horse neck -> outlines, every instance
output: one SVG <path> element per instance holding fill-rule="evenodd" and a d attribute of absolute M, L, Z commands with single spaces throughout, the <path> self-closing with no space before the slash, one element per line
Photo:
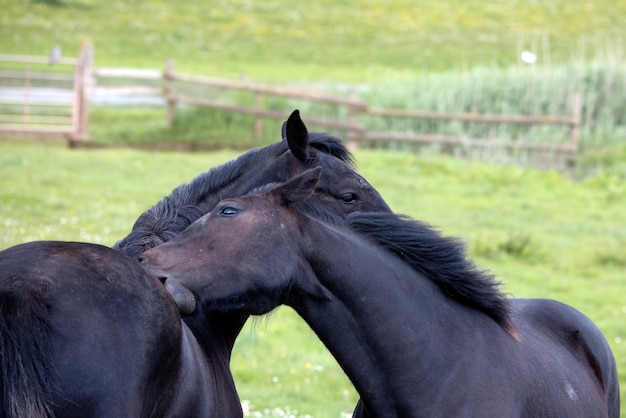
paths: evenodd
<path fill-rule="evenodd" d="M 329 300 L 297 297 L 290 304 L 311 327 L 337 360 L 355 386 L 370 413 L 380 416 L 402 415 L 409 407 L 401 405 L 406 398 L 407 387 L 411 386 L 413 401 L 423 396 L 425 402 L 429 396 L 435 396 L 429 391 L 437 385 L 432 379 L 441 378 L 444 373 L 432 373 L 433 368 L 445 369 L 452 360 L 441 355 L 441 347 L 449 345 L 450 329 L 454 328 L 460 315 L 465 315 L 454 302 L 447 301 L 433 282 L 421 276 L 395 256 L 360 240 L 346 238 L 345 233 L 315 226 L 307 229 L 307 258 L 317 280 L 329 291 Z"/>
<path fill-rule="evenodd" d="M 186 322 L 182 321 L 182 329 L 179 390 L 175 393 L 182 398 L 173 403 L 181 410 L 176 410 L 172 416 L 213 416 L 234 418 L 242 416 L 241 405 L 229 364 L 231 350 L 224 344 L 223 340 L 210 338 L 210 333 L 193 331 Z M 188 402 L 191 397 L 193 402 Z M 212 345 L 209 340 L 213 341 Z"/>
<path fill-rule="evenodd" d="M 236 339 L 248 319 L 249 315 L 237 312 L 231 312 L 227 313 L 215 312 L 208 313 L 198 312 L 195 316 L 185 318 L 185 323 L 193 333 L 202 348 L 209 356 L 222 359 L 224 363 L 229 364 L 231 356 Z"/>

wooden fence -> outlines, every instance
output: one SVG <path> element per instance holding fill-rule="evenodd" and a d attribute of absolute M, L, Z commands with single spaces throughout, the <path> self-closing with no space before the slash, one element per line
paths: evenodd
<path fill-rule="evenodd" d="M 478 138 L 465 138 L 441 135 L 387 132 L 366 132 L 361 139 L 369 141 L 383 140 L 461 145 L 469 147 L 497 147 L 513 149 L 521 149 L 541 151 L 553 151 L 566 154 L 577 154 L 579 147 L 579 140 L 581 117 L 581 98 L 580 93 L 574 93 L 571 98 L 571 112 L 569 116 L 524 116 L 469 113 L 439 113 L 415 110 L 370 108 L 366 109 L 368 114 L 384 117 L 396 117 L 435 120 L 450 120 L 466 122 L 475 122 L 495 124 L 551 125 L 564 125 L 568 127 L 568 134 L 565 143 L 532 143 L 520 141 L 508 141 Z"/>
<path fill-rule="evenodd" d="M 376 141 L 395 141 L 419 143 L 433 143 L 474 147 L 488 147 L 556 152 L 570 156 L 578 153 L 581 116 L 581 97 L 579 93 L 574 93 L 571 98 L 571 113 L 567 116 L 528 116 L 467 113 L 440 113 L 406 109 L 374 108 L 358 98 L 354 89 L 345 97 L 316 92 L 273 87 L 257 84 L 181 74 L 175 71 L 173 62 L 169 60 L 163 73 L 164 81 L 164 93 L 167 104 L 167 116 L 168 126 L 172 126 L 178 104 L 206 107 L 255 116 L 255 137 L 260 139 L 263 131 L 262 124 L 265 118 L 285 120 L 289 113 L 264 109 L 264 96 L 282 97 L 312 102 L 318 102 L 346 108 L 347 118 L 343 121 L 306 116 L 306 122 L 318 126 L 342 130 L 346 132 L 348 142 L 357 143 Z M 550 125 L 562 125 L 568 128 L 567 139 L 558 143 L 544 143 L 478 138 L 469 138 L 430 134 L 372 131 L 365 126 L 362 121 L 371 117 L 394 118 L 407 118 L 433 120 L 446 120 L 495 124 Z M 246 91 L 255 95 L 254 106 L 234 105 L 204 98 L 196 98 L 178 92 L 177 84 L 182 82 L 231 90 Z"/>
<path fill-rule="evenodd" d="M 347 98 L 308 90 L 290 89 L 245 82 L 237 82 L 207 77 L 186 75 L 175 72 L 173 61 L 169 60 L 164 71 L 164 77 L 165 83 L 164 92 L 167 103 L 167 114 L 168 126 L 172 126 L 175 115 L 177 105 L 181 104 L 206 107 L 242 114 L 254 116 L 255 120 L 255 137 L 261 140 L 263 132 L 263 119 L 271 119 L 284 120 L 290 115 L 288 111 L 274 111 L 264 108 L 264 96 L 270 96 L 302 100 L 304 101 L 322 103 L 347 108 L 347 121 L 319 118 L 307 115 L 306 119 L 307 123 L 327 128 L 337 129 L 346 131 L 348 140 L 358 139 L 365 130 L 357 121 L 358 115 L 367 110 L 367 104 L 357 98 L 354 90 Z M 248 92 L 254 95 L 254 106 L 245 106 L 221 102 L 204 98 L 199 98 L 184 94 L 178 91 L 177 84 L 183 82 L 223 89 Z"/>
<path fill-rule="evenodd" d="M 21 88 L 24 96 L 21 100 L 15 101 L 0 99 L 0 105 L 5 104 L 21 106 L 21 112 L 18 116 L 5 113 L 0 114 L 0 133 L 47 134 L 63 134 L 73 141 L 88 139 L 88 92 L 95 91 L 100 96 L 149 96 L 162 99 L 162 104 L 166 106 L 166 115 L 168 126 L 172 126 L 179 105 L 206 107 L 223 111 L 249 115 L 255 119 L 254 136 L 260 139 L 263 134 L 263 121 L 267 119 L 285 120 L 291 109 L 277 111 L 266 107 L 267 97 L 293 99 L 306 102 L 327 104 L 340 108 L 337 114 L 345 115 L 342 120 L 305 115 L 305 122 L 313 126 L 344 131 L 348 141 L 354 144 L 387 141 L 457 145 L 467 147 L 498 147 L 502 148 L 552 152 L 572 156 L 578 152 L 581 117 L 581 98 L 578 92 L 572 96 L 570 114 L 565 116 L 529 116 L 468 113 L 438 113 L 419 110 L 379 108 L 371 107 L 359 98 L 355 89 L 343 95 L 335 95 L 316 91 L 277 87 L 242 81 L 235 81 L 178 73 L 172 60 L 168 60 L 164 70 L 147 70 L 116 68 L 91 68 L 93 51 L 84 45 L 78 60 L 65 59 L 59 63 L 74 66 L 73 87 L 73 100 L 62 105 L 71 109 L 71 124 L 67 119 L 34 111 L 40 106 L 52 106 L 32 98 L 30 82 L 36 78 L 51 80 L 56 76 L 66 81 L 70 76 L 30 71 L 28 64 L 48 62 L 42 58 L 19 59 L 0 55 L 0 62 L 11 59 L 26 64 L 23 74 L 24 84 Z M 377 118 L 385 120 L 390 118 L 450 121 L 459 121 L 468 123 L 542 125 L 560 125 L 567 128 L 567 136 L 550 143 L 525 142 L 521 140 L 502 140 L 491 138 L 473 138 L 411 132 L 377 131 L 367 126 Z M 247 105 L 224 101 L 219 94 L 201 96 L 192 93 L 206 87 L 231 92 L 245 92 L 253 95 L 252 104 Z M 109 79 L 134 80 L 134 84 L 116 85 L 103 82 Z M 0 79 L 18 76 L 15 71 L 0 72 Z M 90 87 L 94 79 L 94 89 Z"/>
<path fill-rule="evenodd" d="M 0 136 L 7 137 L 66 138 L 71 146 L 88 139 L 89 100 L 88 96 L 92 73 L 93 51 L 91 44 L 83 44 L 78 58 L 73 58 L 6 55 L 0 55 Z"/>

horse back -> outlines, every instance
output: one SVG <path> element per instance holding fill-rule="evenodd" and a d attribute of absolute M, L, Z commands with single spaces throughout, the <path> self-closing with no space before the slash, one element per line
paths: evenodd
<path fill-rule="evenodd" d="M 98 245 L 50 241 L 22 244 L 0 252 L 0 331 L 2 401 L 0 416 L 22 416 L 37 417 L 104 416 L 131 417 L 164 416 L 172 401 L 172 383 L 176 383 L 181 330 L 176 310 L 157 280 L 149 277 L 128 257 L 114 250 Z"/>
<path fill-rule="evenodd" d="M 597 326 L 586 316 L 574 308 L 558 301 L 546 299 L 513 299 L 513 306 L 516 313 L 516 325 L 520 328 L 522 345 L 529 344 L 538 344 L 534 349 L 541 355 L 546 355 L 548 351 L 554 353 L 552 360 L 564 365 L 572 375 L 577 377 L 588 376 L 593 386 L 585 388 L 586 395 L 596 392 L 606 405 L 607 417 L 618 418 L 620 414 L 619 386 L 615 358 L 604 336 Z M 569 385 L 565 391 L 574 400 L 584 395 Z"/>

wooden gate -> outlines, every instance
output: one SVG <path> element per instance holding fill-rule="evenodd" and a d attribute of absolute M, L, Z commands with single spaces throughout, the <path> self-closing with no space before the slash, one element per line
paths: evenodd
<path fill-rule="evenodd" d="M 92 83 L 93 47 L 87 43 L 81 46 L 79 58 L 64 58 L 60 56 L 60 51 L 56 48 L 49 58 L 36 56 L 0 55 L 0 137 L 11 138 L 21 138 L 66 139 L 71 147 L 89 139 L 89 122 L 88 93 Z"/>

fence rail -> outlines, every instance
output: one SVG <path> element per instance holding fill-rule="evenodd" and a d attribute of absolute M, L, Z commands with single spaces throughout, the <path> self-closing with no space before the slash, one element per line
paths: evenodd
<path fill-rule="evenodd" d="M 327 104 L 346 108 L 347 120 L 336 120 L 307 117 L 307 122 L 322 127 L 342 130 L 346 132 L 348 140 L 353 142 L 396 141 L 419 143 L 434 143 L 472 147 L 490 147 L 542 151 L 551 151 L 572 155 L 578 152 L 581 105 L 580 93 L 573 94 L 571 101 L 571 114 L 567 116 L 537 116 L 503 115 L 471 113 L 442 113 L 419 110 L 379 108 L 369 107 L 367 103 L 359 99 L 354 91 L 347 98 L 317 92 L 287 89 L 243 82 L 237 82 L 207 77 L 185 75 L 175 72 L 173 61 L 168 61 L 163 73 L 164 83 L 164 92 L 168 108 L 167 114 L 168 124 L 172 126 L 178 104 L 206 107 L 248 115 L 255 117 L 255 137 L 261 138 L 263 119 L 285 119 L 289 113 L 268 110 L 263 107 L 263 96 L 283 97 Z M 567 143 L 534 143 L 518 141 L 478 138 L 470 138 L 433 134 L 371 131 L 361 121 L 371 117 L 390 118 L 403 118 L 488 123 L 493 124 L 562 125 L 568 127 Z M 252 93 L 255 97 L 254 106 L 247 106 L 224 103 L 218 100 L 192 97 L 178 92 L 177 83 L 189 83 Z"/>
<path fill-rule="evenodd" d="M 321 118 L 307 118 L 308 122 L 327 128 L 346 130 L 349 139 L 361 134 L 363 128 L 359 125 L 354 123 L 357 114 L 367 109 L 367 104 L 359 100 L 353 95 L 347 99 L 339 96 L 308 90 L 290 89 L 253 83 L 232 81 L 208 77 L 187 75 L 175 72 L 173 60 L 168 60 L 163 76 L 165 81 L 164 92 L 168 109 L 168 127 L 173 125 L 177 103 L 205 107 L 254 116 L 255 120 L 255 137 L 260 141 L 263 131 L 263 119 L 272 119 L 285 120 L 289 115 L 288 111 L 284 112 L 269 110 L 264 107 L 264 96 L 270 96 L 316 102 L 330 105 L 347 107 L 348 121 L 343 121 Z M 255 99 L 253 107 L 226 103 L 215 100 L 194 97 L 180 93 L 177 88 L 177 83 L 188 83 L 230 90 L 252 93 Z"/>
<path fill-rule="evenodd" d="M 164 70 L 124 68 L 92 68 L 92 50 L 83 46 L 79 59 L 64 58 L 57 63 L 75 67 L 74 74 L 49 72 L 40 69 L 32 70 L 31 65 L 48 63 L 45 58 L 0 55 L 0 63 L 6 62 L 19 63 L 25 66 L 24 70 L 0 69 L 0 80 L 23 79 L 25 84 L 19 87 L 24 93 L 23 97 L 0 97 L 0 133 L 20 133 L 20 125 L 25 133 L 65 134 L 71 141 L 88 139 L 88 93 L 93 92 L 100 97 L 148 97 L 160 99 L 153 102 L 159 105 L 165 102 L 168 127 L 172 127 L 179 105 L 204 107 L 252 116 L 254 120 L 254 136 L 260 139 L 263 134 L 263 120 L 284 120 L 290 112 L 273 110 L 266 106 L 266 97 L 293 99 L 333 106 L 343 109 L 337 113 L 345 115 L 343 119 L 307 117 L 307 123 L 320 127 L 345 131 L 347 140 L 354 143 L 389 141 L 444 144 L 468 147 L 493 147 L 563 153 L 571 156 L 578 152 L 581 117 L 581 97 L 578 92 L 572 96 L 569 116 L 542 115 L 532 116 L 471 113 L 444 113 L 410 109 L 373 108 L 359 98 L 355 90 L 343 95 L 335 95 L 317 91 L 270 86 L 243 81 L 233 81 L 210 77 L 184 74 L 177 71 L 173 60 L 167 60 Z M 541 125 L 560 125 L 569 129 L 566 137 L 552 143 L 538 143 L 507 139 L 463 137 L 427 132 L 378 131 L 368 127 L 373 120 L 388 120 L 392 118 L 441 121 L 456 121 L 467 123 Z M 57 97 L 58 103 L 52 103 L 32 94 L 34 80 L 50 82 L 73 82 L 72 95 L 64 101 Z M 253 96 L 251 103 L 243 104 L 224 101 L 220 95 L 198 96 L 192 93 L 201 88 L 248 93 Z M 40 109 L 46 107 L 61 109 L 71 108 L 71 124 L 64 118 L 56 118 Z M 107 82 L 114 79 L 124 80 L 123 85 Z M 21 113 L 15 113 L 15 107 L 21 107 Z M 7 111 L 13 105 L 12 112 Z"/>
<path fill-rule="evenodd" d="M 567 143 L 562 144 L 528 143 L 520 141 L 507 141 L 490 139 L 451 137 L 453 136 L 387 132 L 366 132 L 362 139 L 367 141 L 388 140 L 411 142 L 436 143 L 474 147 L 495 147 L 515 149 L 550 151 L 573 154 L 578 153 L 579 143 L 579 133 L 581 109 L 581 98 L 580 93 L 574 93 L 571 98 L 571 113 L 569 117 L 553 116 L 534 116 L 502 115 L 471 113 L 440 113 L 416 110 L 371 108 L 366 109 L 368 114 L 383 117 L 395 117 L 438 120 L 451 120 L 465 122 L 477 122 L 497 124 L 553 125 L 564 125 L 568 127 Z"/>

